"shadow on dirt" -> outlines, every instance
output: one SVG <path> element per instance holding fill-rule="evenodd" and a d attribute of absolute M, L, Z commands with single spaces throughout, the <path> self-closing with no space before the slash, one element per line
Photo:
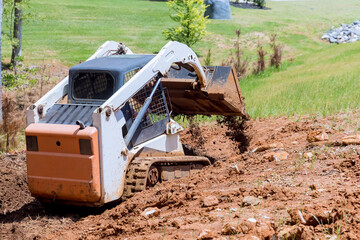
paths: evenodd
<path fill-rule="evenodd" d="M 10 223 L 19 222 L 26 218 L 35 219 L 41 218 L 54 219 L 59 219 L 66 218 L 70 219 L 75 222 L 81 219 L 90 215 L 98 215 L 103 213 L 103 212 L 116 206 L 120 203 L 119 202 L 109 203 L 102 207 L 94 208 L 82 206 L 74 206 L 64 205 L 49 203 L 42 203 L 35 199 L 33 201 L 24 205 L 20 209 L 4 214 L 0 214 L 0 223 Z"/>

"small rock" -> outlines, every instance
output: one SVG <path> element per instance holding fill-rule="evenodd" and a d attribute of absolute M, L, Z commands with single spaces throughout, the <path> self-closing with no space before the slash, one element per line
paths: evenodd
<path fill-rule="evenodd" d="M 254 232 L 256 228 L 256 222 L 251 221 L 247 220 L 241 220 L 238 225 L 239 232 L 244 234 L 248 234 Z"/>
<path fill-rule="evenodd" d="M 247 235 L 243 238 L 240 239 L 244 240 L 261 240 L 258 236 L 252 235 Z"/>
<path fill-rule="evenodd" d="M 215 238 L 215 234 L 210 230 L 208 229 L 204 229 L 200 234 L 197 239 L 200 240 L 209 240 Z"/>
<path fill-rule="evenodd" d="M 345 145 L 360 145 L 360 135 L 354 135 L 352 136 L 347 136 L 342 138 L 342 143 Z"/>
<path fill-rule="evenodd" d="M 325 235 L 325 239 L 330 240 L 336 240 L 339 238 L 335 235 Z"/>
<path fill-rule="evenodd" d="M 243 199 L 243 204 L 244 206 L 248 206 L 252 205 L 253 206 L 258 206 L 256 205 L 260 204 L 261 200 L 253 196 L 245 196 Z"/>
<path fill-rule="evenodd" d="M 334 37 L 330 37 L 329 40 L 330 43 L 336 43 L 337 42 L 335 38 Z"/>
<path fill-rule="evenodd" d="M 224 235 L 233 235 L 238 233 L 238 231 L 236 227 L 228 223 L 226 224 L 225 224 L 221 232 Z"/>
<path fill-rule="evenodd" d="M 230 207 L 229 210 L 231 212 L 235 212 L 239 210 L 236 208 Z"/>
<path fill-rule="evenodd" d="M 320 131 L 314 130 L 316 131 L 312 131 L 308 132 L 307 137 L 308 142 L 310 143 L 314 142 L 325 141 L 329 139 L 328 134 L 322 131 Z"/>
<path fill-rule="evenodd" d="M 236 173 L 240 174 L 244 174 L 244 170 L 237 165 L 236 164 L 232 166 L 232 168 Z"/>
<path fill-rule="evenodd" d="M 273 144 L 268 144 L 262 145 L 253 149 L 252 152 L 260 152 L 265 151 L 270 149 L 279 148 L 283 148 L 283 144 L 281 143 L 271 143 Z"/>
<path fill-rule="evenodd" d="M 311 159 L 313 156 L 314 155 L 310 152 L 306 152 L 308 153 L 304 153 L 304 155 L 303 155 L 305 159 Z"/>
<path fill-rule="evenodd" d="M 301 236 L 302 229 L 299 226 L 295 225 L 293 226 L 286 226 L 281 230 L 279 231 L 277 236 L 279 240 L 280 239 L 297 239 L 297 237 Z"/>
<path fill-rule="evenodd" d="M 230 196 L 228 195 L 224 195 L 220 197 L 220 201 L 223 202 L 231 202 L 232 200 Z"/>
<path fill-rule="evenodd" d="M 203 207 L 208 207 L 215 206 L 219 204 L 219 201 L 217 197 L 215 196 L 208 196 L 204 198 L 203 201 Z"/>
<path fill-rule="evenodd" d="M 160 215 L 160 212 L 161 210 L 155 207 L 153 208 L 148 208 L 144 210 L 141 214 L 143 217 L 147 218 L 156 217 Z"/>
<path fill-rule="evenodd" d="M 262 239 L 272 239 L 272 237 L 275 233 L 274 229 L 268 224 L 263 222 L 260 222 L 256 229 L 256 230 L 258 234 L 261 238 Z"/>
<path fill-rule="evenodd" d="M 331 37 L 327 34 L 324 34 L 322 37 L 322 39 L 329 39 Z"/>
<path fill-rule="evenodd" d="M 279 161 L 286 160 L 289 154 L 288 153 L 284 151 L 279 151 L 281 152 L 273 152 L 267 153 L 263 155 L 264 158 L 270 161 Z"/>

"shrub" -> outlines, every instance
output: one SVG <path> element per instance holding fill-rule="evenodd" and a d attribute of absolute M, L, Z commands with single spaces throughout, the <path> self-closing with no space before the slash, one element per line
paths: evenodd
<path fill-rule="evenodd" d="M 265 0 L 253 0 L 254 4 L 259 7 L 262 8 L 264 8 L 266 4 Z"/>
<path fill-rule="evenodd" d="M 237 36 L 237 40 L 235 43 L 235 60 L 234 67 L 236 71 L 238 79 L 239 78 L 241 78 L 245 76 L 247 69 L 248 65 L 248 61 L 245 59 L 246 60 L 242 60 L 243 52 L 241 51 L 240 44 L 240 40 L 241 30 L 239 29 L 235 31 L 235 32 Z"/>
<path fill-rule="evenodd" d="M 170 9 L 171 13 L 170 18 L 180 25 L 178 26 L 169 28 L 162 32 L 167 40 L 178 41 L 184 43 L 190 47 L 199 41 L 206 33 L 206 25 L 209 21 L 204 15 L 206 8 L 203 0 L 174 0 L 167 3 Z"/>
<path fill-rule="evenodd" d="M 211 61 L 212 63 L 211 58 L 212 54 L 211 51 L 211 47 L 210 49 L 209 47 L 208 52 L 204 61 L 204 65 L 207 66 L 211 66 Z"/>
<path fill-rule="evenodd" d="M 234 45 L 235 51 L 235 53 L 231 52 L 231 55 L 229 59 L 222 63 L 222 65 L 230 65 L 234 67 L 236 72 L 237 78 L 241 78 L 245 77 L 248 68 L 249 62 L 245 59 L 243 59 L 243 53 L 240 46 L 240 40 L 241 30 L 239 29 L 238 28 L 235 32 L 237 39 Z"/>
<path fill-rule="evenodd" d="M 259 43 L 257 52 L 258 56 L 257 62 L 255 63 L 254 74 L 258 74 L 265 71 L 266 66 L 265 59 L 266 53 L 262 46 Z"/>
<path fill-rule="evenodd" d="M 5 146 L 1 148 L 5 148 L 6 152 L 9 152 L 11 147 L 16 147 L 16 137 L 24 123 L 22 114 L 18 107 L 16 96 L 14 92 L 4 90 L 2 94 L 2 103 L 3 119 L 3 123 L 0 129 L 0 133 L 5 136 Z"/>
<path fill-rule="evenodd" d="M 282 47 L 281 45 L 276 43 L 277 34 L 272 34 L 270 38 L 270 45 L 273 52 L 270 56 L 270 64 L 271 66 L 275 66 L 277 69 L 280 68 L 282 60 Z"/>

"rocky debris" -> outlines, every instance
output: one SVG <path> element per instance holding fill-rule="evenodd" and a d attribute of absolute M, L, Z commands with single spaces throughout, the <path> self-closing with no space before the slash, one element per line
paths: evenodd
<path fill-rule="evenodd" d="M 249 234 L 254 232 L 255 230 L 257 221 L 255 219 L 251 218 L 249 218 L 249 219 L 241 221 L 238 225 L 239 232 L 240 232 L 244 234 Z"/>
<path fill-rule="evenodd" d="M 338 238 L 338 236 L 334 235 L 325 235 L 325 239 L 330 240 L 337 240 Z"/>
<path fill-rule="evenodd" d="M 313 157 L 313 153 L 309 152 L 305 152 L 307 153 L 304 153 L 304 158 L 307 159 L 311 159 Z"/>
<path fill-rule="evenodd" d="M 263 155 L 263 157 L 271 162 L 272 161 L 280 161 L 285 160 L 287 159 L 289 154 L 288 153 L 284 151 L 279 151 L 281 152 L 270 152 Z"/>
<path fill-rule="evenodd" d="M 243 206 L 255 206 L 259 205 L 261 201 L 260 199 L 253 196 L 245 196 L 243 199 Z"/>
<path fill-rule="evenodd" d="M 223 235 L 227 235 L 246 234 L 249 236 L 256 236 L 256 238 L 248 238 L 251 239 L 271 239 L 275 234 L 275 232 L 273 228 L 268 223 L 259 221 L 253 218 L 250 218 L 246 220 L 241 220 L 241 221 L 237 223 L 231 222 L 233 223 L 226 223 L 223 227 L 221 233 Z"/>
<path fill-rule="evenodd" d="M 329 138 L 328 134 L 323 131 L 315 130 L 311 131 L 309 131 L 307 135 L 307 140 L 309 143 L 323 141 L 327 141 Z"/>
<path fill-rule="evenodd" d="M 253 149 L 252 152 L 260 152 L 265 151 L 270 149 L 283 148 L 283 144 L 281 143 L 271 143 L 273 144 L 268 144 L 262 145 Z"/>
<path fill-rule="evenodd" d="M 344 43 L 348 43 L 353 42 L 360 41 L 360 20 L 357 20 L 350 24 L 341 24 L 341 26 L 340 27 L 335 29 L 332 27 L 332 29 L 322 36 L 322 39 L 328 40 L 331 43 L 338 43 L 336 44 Z"/>
<path fill-rule="evenodd" d="M 260 238 L 254 235 L 247 235 L 243 238 L 241 239 L 245 240 L 262 240 Z"/>
<path fill-rule="evenodd" d="M 208 229 L 204 229 L 199 235 L 197 239 L 200 240 L 210 240 L 215 238 L 215 234 L 210 230 Z"/>
<path fill-rule="evenodd" d="M 238 167 L 240 166 L 236 164 L 231 167 L 234 172 L 238 174 L 244 174 L 243 165 L 242 167 Z"/>
<path fill-rule="evenodd" d="M 302 228 L 300 226 L 296 225 L 292 226 L 285 226 L 278 232 L 277 237 L 279 239 L 298 239 L 300 237 L 302 232 Z"/>
<path fill-rule="evenodd" d="M 140 214 L 144 217 L 147 218 L 156 217 L 160 215 L 160 211 L 162 211 L 156 207 L 152 207 L 154 208 L 147 208 Z"/>
<path fill-rule="evenodd" d="M 311 226 L 315 226 L 326 223 L 326 224 L 330 224 L 337 221 L 339 219 L 341 219 L 341 215 L 338 211 L 337 209 L 333 209 L 329 210 L 325 208 L 316 206 L 317 207 L 306 207 L 303 209 L 292 209 L 288 211 L 289 214 L 291 218 L 291 222 L 292 224 L 296 224 L 300 223 L 304 225 Z"/>
<path fill-rule="evenodd" d="M 224 225 L 222 230 L 221 233 L 221 234 L 226 235 L 233 235 L 238 234 L 238 232 L 237 227 L 231 224 L 228 223 Z"/>
<path fill-rule="evenodd" d="M 354 135 L 352 136 L 347 136 L 342 138 L 342 143 L 345 145 L 360 145 L 360 135 Z"/>
<path fill-rule="evenodd" d="M 275 234 L 275 232 L 273 228 L 268 224 L 263 222 L 258 222 L 256 230 L 259 237 L 260 235 L 261 239 L 272 239 L 272 238 Z"/>
<path fill-rule="evenodd" d="M 208 207 L 215 206 L 219 204 L 219 201 L 217 197 L 215 196 L 208 196 L 204 198 L 203 201 L 203 207 Z"/>

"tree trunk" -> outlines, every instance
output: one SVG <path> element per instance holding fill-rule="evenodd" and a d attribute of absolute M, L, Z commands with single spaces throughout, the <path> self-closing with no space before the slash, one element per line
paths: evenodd
<path fill-rule="evenodd" d="M 0 123 L 1 125 L 3 121 L 2 114 L 2 73 L 1 64 L 2 66 L 1 59 L 1 41 L 2 33 L 1 35 L 2 29 L 2 23 L 3 7 L 3 0 L 0 0 Z"/>
<path fill-rule="evenodd" d="M 17 60 L 16 57 L 21 56 L 21 52 L 22 32 L 22 0 L 15 0 L 14 3 L 15 8 L 14 12 L 14 16 L 13 35 L 13 39 L 17 42 L 13 44 L 12 49 L 12 53 L 11 62 L 15 68 L 17 64 Z"/>

